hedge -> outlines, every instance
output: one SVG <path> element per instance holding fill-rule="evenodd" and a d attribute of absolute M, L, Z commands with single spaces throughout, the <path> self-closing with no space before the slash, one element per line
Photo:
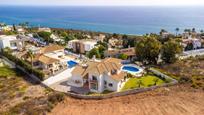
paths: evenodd
<path fill-rule="evenodd" d="M 33 75 L 34 75 L 40 79 L 40 80 L 44 80 L 45 76 L 45 74 L 41 71 L 37 69 L 32 68 L 32 66 L 30 64 L 23 60 L 19 59 L 11 54 L 11 53 L 4 51 L 2 51 L 3 56 L 7 57 L 8 59 L 14 62 L 15 62 L 16 65 L 18 65 L 23 68 L 29 73 L 33 73 Z"/>

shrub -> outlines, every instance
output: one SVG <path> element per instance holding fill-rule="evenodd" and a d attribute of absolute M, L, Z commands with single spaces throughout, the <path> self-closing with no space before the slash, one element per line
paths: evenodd
<path fill-rule="evenodd" d="M 54 93 L 56 94 L 49 95 L 48 100 L 49 102 L 53 104 L 58 104 L 56 103 L 60 102 L 64 100 L 64 94 L 62 93 Z"/>
<path fill-rule="evenodd" d="M 16 63 L 16 65 L 18 65 L 25 69 L 25 71 L 29 72 L 27 73 L 32 73 L 33 71 L 33 74 L 41 80 L 43 80 L 45 76 L 45 75 L 42 71 L 32 68 L 32 66 L 30 64 L 23 60 L 17 58 L 10 53 L 11 52 L 5 51 L 3 50 L 2 54 L 10 60 Z"/>
<path fill-rule="evenodd" d="M 182 77 L 179 79 L 179 83 L 192 83 L 192 82 L 191 78 L 187 77 Z"/>

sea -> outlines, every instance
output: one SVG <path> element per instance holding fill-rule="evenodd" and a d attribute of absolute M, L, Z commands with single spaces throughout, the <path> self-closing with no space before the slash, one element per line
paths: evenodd
<path fill-rule="evenodd" d="M 159 33 L 160 29 L 164 29 L 170 32 L 175 32 L 175 28 L 180 28 L 180 32 L 183 32 L 184 29 L 189 29 L 196 28 L 197 32 L 204 28 L 204 7 L 188 6 L 165 7 L 159 6 L 130 6 L 132 7 L 124 6 L 97 6 L 99 7 L 93 6 L 0 6 L 0 21 L 9 24 L 16 24 L 24 22 L 29 22 L 30 26 L 41 27 L 48 27 L 61 28 L 83 30 L 88 30 L 92 31 L 113 33 L 128 34 L 135 34 L 140 35 L 148 33 Z"/>

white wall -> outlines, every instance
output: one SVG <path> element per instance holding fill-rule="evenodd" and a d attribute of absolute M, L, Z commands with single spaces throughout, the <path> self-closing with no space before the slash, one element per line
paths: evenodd
<path fill-rule="evenodd" d="M 114 80 L 110 77 L 108 75 L 104 75 L 105 80 L 104 78 L 104 80 L 108 83 L 107 84 L 106 86 L 107 90 L 113 91 L 117 91 L 118 90 L 118 86 L 119 82 L 115 80 Z M 109 85 L 109 83 L 112 83 L 113 85 L 111 88 Z"/>
<path fill-rule="evenodd" d="M 73 76 L 69 78 L 67 84 L 71 86 L 78 87 L 83 87 L 83 78 L 79 75 L 75 74 L 77 75 L 71 75 Z M 80 84 L 76 84 L 75 81 L 78 80 L 80 81 Z"/>

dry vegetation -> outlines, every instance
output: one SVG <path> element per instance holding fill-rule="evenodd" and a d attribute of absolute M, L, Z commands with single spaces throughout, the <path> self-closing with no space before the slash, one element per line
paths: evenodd
<path fill-rule="evenodd" d="M 36 115 L 43 114 L 49 111 L 55 106 L 58 101 L 62 101 L 64 97 L 61 93 L 55 93 L 52 91 L 48 89 L 44 88 L 35 82 L 30 81 L 30 79 L 21 73 L 17 70 L 8 68 L 9 67 L 0 67 L 0 114 L 7 115 L 21 114 L 26 115 Z"/>
<path fill-rule="evenodd" d="M 168 65 L 163 65 L 165 66 L 160 67 L 160 69 L 168 74 L 172 74 L 174 76 L 178 79 L 180 83 L 191 83 L 191 86 L 195 88 L 200 88 L 204 90 L 204 56 L 200 57 L 194 58 L 192 58 L 185 60 L 181 61 L 177 61 L 176 63 Z"/>

